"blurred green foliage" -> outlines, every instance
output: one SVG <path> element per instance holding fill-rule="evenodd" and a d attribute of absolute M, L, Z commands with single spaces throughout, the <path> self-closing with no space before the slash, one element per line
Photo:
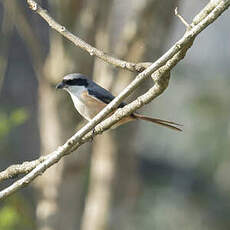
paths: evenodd
<path fill-rule="evenodd" d="M 29 115 L 25 108 L 16 108 L 18 109 L 14 109 L 10 114 L 5 113 L 7 112 L 0 111 L 0 139 L 7 136 L 13 128 L 17 127 L 17 126 L 21 125 L 28 119 Z"/>
<path fill-rule="evenodd" d="M 15 230 L 15 229 L 19 230 L 32 229 L 34 224 L 29 221 L 33 219 L 31 216 L 31 208 L 28 203 L 28 200 L 24 200 L 23 196 L 16 195 L 8 199 L 4 202 L 0 208 L 0 230 Z M 28 111 L 24 108 L 17 108 L 12 111 L 8 113 L 4 111 L 0 111 L 0 138 L 1 140 L 7 137 L 14 128 L 19 126 L 25 123 L 29 116 Z"/>
<path fill-rule="evenodd" d="M 4 207 L 0 210 L 0 228 L 2 229 L 9 230 L 14 228 L 20 220 L 20 217 L 17 212 L 15 208 L 9 205 L 8 205 Z"/>
<path fill-rule="evenodd" d="M 18 229 L 16 230 L 34 229 L 35 225 L 32 221 L 33 219 L 31 215 L 32 211 L 31 212 L 31 207 L 28 202 L 28 200 L 26 200 L 21 196 L 18 194 L 11 197 L 4 202 L 2 207 L 0 209 L 0 229 L 3 230 L 13 230 Z"/>

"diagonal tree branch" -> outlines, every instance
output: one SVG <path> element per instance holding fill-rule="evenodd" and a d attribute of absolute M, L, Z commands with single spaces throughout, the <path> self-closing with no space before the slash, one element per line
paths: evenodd
<path fill-rule="evenodd" d="M 92 56 L 96 56 L 106 62 L 118 67 L 135 72 L 140 72 L 147 68 L 151 63 L 147 62 L 141 63 L 134 63 L 125 61 L 111 56 L 87 43 L 69 31 L 63 26 L 53 19 L 47 12 L 47 10 L 43 9 L 40 5 L 33 0 L 27 0 L 27 2 L 30 8 L 42 17 L 49 25 L 52 28 L 61 34 L 76 45 L 77 46 L 86 51 Z"/>
<path fill-rule="evenodd" d="M 1 172 L 0 173 L 0 182 L 5 180 L 7 179 L 11 179 L 21 174 L 25 174 L 28 173 L 34 169 L 35 167 L 46 159 L 47 159 L 48 156 L 43 156 L 37 159 L 32 161 L 28 161 L 24 162 L 21 164 L 12 165 L 5 170 Z"/>
<path fill-rule="evenodd" d="M 191 30 L 187 31 L 183 37 L 170 49 L 160 58 L 154 63 L 138 75 L 120 94 L 87 124 L 73 136 L 63 145 L 57 148 L 58 149 L 47 156 L 47 159 L 40 163 L 29 173 L 5 189 L 0 192 L 0 200 L 8 196 L 23 186 L 27 185 L 39 175 L 40 175 L 48 168 L 60 160 L 64 156 L 70 153 L 89 140 L 93 133 L 89 133 L 97 124 L 101 122 L 95 129 L 94 135 L 99 134 L 108 129 L 114 124 L 126 116 L 127 116 L 145 104 L 150 102 L 167 88 L 170 75 L 170 71 L 180 60 L 184 58 L 185 54 L 192 44 L 195 37 L 211 23 L 217 19 L 230 5 L 230 0 L 222 0 L 216 1 L 216 5 L 206 16 L 202 18 L 200 22 L 193 26 Z M 152 75 L 155 82 L 155 85 L 144 94 L 128 105 L 121 109 L 119 109 L 109 118 L 102 122 L 101 121 L 117 107 L 123 99 L 131 93 L 143 80 Z"/>

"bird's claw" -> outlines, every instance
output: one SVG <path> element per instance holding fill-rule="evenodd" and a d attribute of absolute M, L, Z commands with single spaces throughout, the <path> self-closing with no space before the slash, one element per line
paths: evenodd
<path fill-rule="evenodd" d="M 95 135 L 95 129 L 94 127 L 92 131 L 91 141 L 92 143 Z"/>

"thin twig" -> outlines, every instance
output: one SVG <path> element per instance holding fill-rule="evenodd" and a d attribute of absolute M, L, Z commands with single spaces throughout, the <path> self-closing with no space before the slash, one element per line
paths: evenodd
<path fill-rule="evenodd" d="M 211 23 L 217 19 L 230 5 L 230 0 L 223 1 L 220 1 L 212 11 L 199 23 L 189 31 L 169 50 L 159 59 L 149 67 L 138 75 L 121 93 L 86 125 L 80 130 L 63 145 L 59 147 L 56 151 L 48 155 L 47 159 L 41 163 L 29 173 L 5 189 L 0 192 L 0 200 L 8 196 L 23 186 L 28 184 L 38 176 L 42 174 L 45 170 L 60 160 L 65 155 L 70 153 L 84 143 L 84 141 L 88 141 L 90 134 L 86 134 L 92 129 L 117 107 L 124 98 L 129 94 L 145 79 L 153 74 L 155 85 L 146 93 L 140 97 L 139 97 L 133 102 L 121 109 L 119 109 L 110 117 L 97 126 L 94 135 L 107 129 L 124 117 L 127 116 L 136 110 L 152 100 L 164 91 L 167 87 L 171 68 L 172 68 L 184 57 L 187 50 L 192 44 L 195 37 Z"/>
<path fill-rule="evenodd" d="M 95 56 L 101 59 L 106 62 L 118 67 L 131 71 L 136 72 L 140 72 L 149 67 L 151 63 L 147 62 L 139 63 L 128 62 L 111 56 L 100 50 L 92 46 L 75 35 L 69 31 L 50 16 L 47 12 L 47 10 L 43 9 L 40 5 L 33 0 L 27 0 L 27 2 L 30 8 L 35 12 L 41 16 L 49 25 L 52 28 L 61 34 L 80 48 L 88 52 L 91 56 Z"/>
<path fill-rule="evenodd" d="M 175 16 L 177 16 L 186 27 L 188 31 L 189 30 L 191 29 L 191 25 L 188 23 L 187 22 L 178 12 L 178 7 L 176 7 L 175 10 Z"/>

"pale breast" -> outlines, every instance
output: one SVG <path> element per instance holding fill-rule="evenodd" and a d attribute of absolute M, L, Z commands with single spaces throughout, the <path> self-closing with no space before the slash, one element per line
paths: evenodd
<path fill-rule="evenodd" d="M 74 105 L 77 110 L 85 119 L 90 120 L 106 106 L 106 104 L 98 100 L 90 95 L 89 96 L 87 91 L 83 91 L 80 96 L 78 96 L 71 94 L 72 99 L 74 103 Z"/>

